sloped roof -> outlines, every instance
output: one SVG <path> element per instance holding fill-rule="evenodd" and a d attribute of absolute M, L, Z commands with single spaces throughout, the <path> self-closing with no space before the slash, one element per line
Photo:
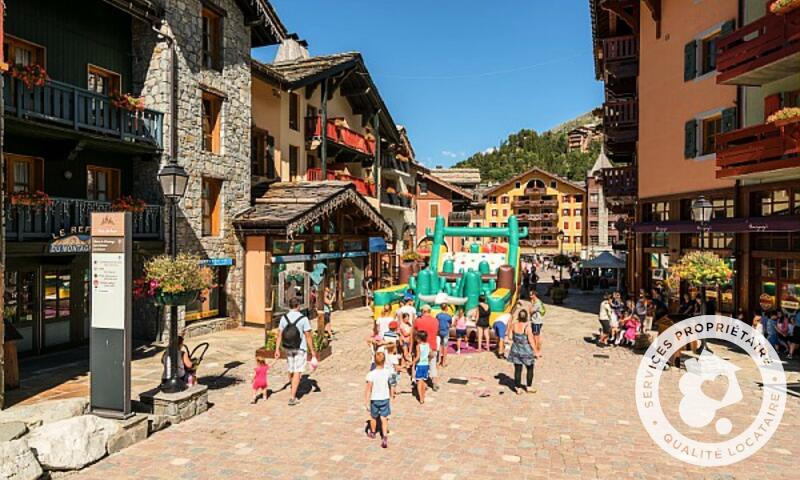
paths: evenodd
<path fill-rule="evenodd" d="M 472 194 L 451 183 L 444 180 L 428 173 L 423 172 L 419 174 L 425 179 L 433 182 L 463 197 L 467 200 L 472 201 Z"/>
<path fill-rule="evenodd" d="M 455 167 L 453 168 L 439 168 L 431 169 L 430 174 L 456 185 L 475 185 L 480 184 L 481 180 L 480 170 L 477 168 L 465 168 Z"/>
<path fill-rule="evenodd" d="M 483 193 L 485 195 L 489 195 L 529 175 L 536 173 L 543 175 L 569 185 L 575 188 L 585 192 L 587 188 L 582 184 L 546 171 L 539 167 L 534 167 L 504 182 L 494 186 Z"/>
<path fill-rule="evenodd" d="M 360 53 L 356 52 L 346 52 L 336 54 L 317 56 L 267 64 L 251 59 L 251 71 L 268 81 L 275 83 L 281 88 L 294 90 L 305 87 L 314 87 L 324 80 L 337 78 L 330 83 L 336 88 L 348 89 L 349 93 L 347 99 L 354 109 L 365 115 L 369 112 L 379 112 L 381 136 L 396 144 L 400 144 L 401 138 L 394 121 L 368 71 Z"/>
<path fill-rule="evenodd" d="M 588 171 L 588 176 L 594 176 L 594 174 L 604 169 L 613 168 L 613 164 L 607 156 L 605 152 L 605 146 L 603 143 L 601 146 L 601 150 L 592 168 Z"/>
<path fill-rule="evenodd" d="M 590 260 L 582 261 L 581 266 L 585 268 L 607 268 L 618 269 L 626 267 L 626 262 L 620 259 L 614 255 L 608 252 L 603 252 L 595 258 Z"/>
<path fill-rule="evenodd" d="M 368 218 L 375 230 L 380 231 L 386 239 L 391 240 L 393 236 L 392 228 L 376 209 L 357 193 L 352 182 L 336 181 L 323 181 L 321 182 L 281 182 L 273 184 L 262 197 L 257 198 L 254 206 L 233 218 L 237 231 L 266 232 L 285 234 L 290 237 L 298 233 L 302 229 L 310 228 L 323 218 L 346 206 L 349 211 L 357 211 Z"/>
<path fill-rule="evenodd" d="M 252 48 L 275 44 L 279 43 L 289 35 L 286 28 L 280 19 L 274 8 L 268 0 L 235 0 L 237 4 L 245 14 L 245 25 L 251 25 L 251 46 Z"/>

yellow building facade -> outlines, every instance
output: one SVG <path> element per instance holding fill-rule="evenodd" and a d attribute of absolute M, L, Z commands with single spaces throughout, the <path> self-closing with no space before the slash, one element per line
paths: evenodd
<path fill-rule="evenodd" d="M 516 215 L 521 226 L 528 227 L 529 236 L 520 242 L 522 253 L 531 253 L 555 254 L 561 251 L 569 255 L 578 255 L 582 247 L 582 234 L 584 226 L 586 191 L 583 185 L 550 173 L 536 167 L 484 192 L 486 203 L 483 225 L 491 227 L 505 227 L 509 215 Z"/>

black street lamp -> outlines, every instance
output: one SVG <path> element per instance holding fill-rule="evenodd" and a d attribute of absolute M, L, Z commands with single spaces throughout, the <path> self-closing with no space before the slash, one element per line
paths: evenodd
<path fill-rule="evenodd" d="M 177 207 L 178 203 L 185 194 L 189 176 L 183 167 L 179 165 L 176 161 L 172 160 L 168 164 L 164 165 L 157 175 L 164 194 L 169 204 L 169 236 L 170 254 L 173 260 L 177 257 L 177 240 L 176 229 Z M 170 330 L 167 378 L 162 381 L 161 390 L 166 393 L 174 393 L 187 389 L 182 379 L 178 377 L 178 362 L 181 361 L 178 349 L 178 305 L 170 305 Z"/>
<path fill-rule="evenodd" d="M 709 223 L 713 214 L 713 204 L 702 195 L 692 202 L 691 209 L 692 217 L 694 221 L 699 223 L 700 229 L 705 233 L 709 228 Z"/>
<path fill-rule="evenodd" d="M 563 280 L 563 264 L 560 263 L 563 261 L 564 253 L 564 241 L 565 232 L 562 230 L 560 230 L 557 235 L 557 237 L 559 240 L 560 251 L 559 280 L 560 284 Z"/>

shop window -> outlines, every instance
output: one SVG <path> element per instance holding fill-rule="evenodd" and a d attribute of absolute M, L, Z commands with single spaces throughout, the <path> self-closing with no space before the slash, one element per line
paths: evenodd
<path fill-rule="evenodd" d="M 274 153 L 274 137 L 270 136 L 267 131 L 258 129 L 253 126 L 251 136 L 252 143 L 251 146 L 251 170 L 253 175 L 264 176 L 271 179 L 277 177 Z"/>
<path fill-rule="evenodd" d="M 202 144 L 203 151 L 211 152 L 216 154 L 220 154 L 221 138 L 221 116 L 222 98 L 210 92 L 203 91 L 202 96 L 202 131 L 203 135 Z"/>
<path fill-rule="evenodd" d="M 649 222 L 659 222 L 668 221 L 670 217 L 669 210 L 669 202 L 653 202 L 644 204 L 643 213 L 644 221 Z"/>
<path fill-rule="evenodd" d="M 781 279 L 800 279 L 800 260 L 783 260 L 781 268 Z"/>
<path fill-rule="evenodd" d="M 203 236 L 219 236 L 221 229 L 221 198 L 222 181 L 218 179 L 202 178 L 202 232 Z"/>
<path fill-rule="evenodd" d="M 7 35 L 4 38 L 3 48 L 5 61 L 10 65 L 19 65 L 26 66 L 36 64 L 46 67 L 45 62 L 45 47 L 11 36 Z"/>
<path fill-rule="evenodd" d="M 289 128 L 296 131 L 299 130 L 299 96 L 295 93 L 290 93 L 289 98 Z M 323 126 L 321 130 L 325 130 Z"/>
<path fill-rule="evenodd" d="M 682 235 L 682 244 L 683 248 L 694 249 L 732 249 L 734 238 L 734 234 L 715 232 L 705 232 L 701 234 L 686 234 Z"/>
<path fill-rule="evenodd" d="M 109 95 L 116 92 L 121 92 L 121 77 L 118 73 L 90 64 L 87 69 L 87 89 L 101 95 Z"/>
<path fill-rule="evenodd" d="M 208 8 L 202 8 L 202 61 L 203 67 L 218 70 L 222 70 L 222 17 L 216 12 Z"/>
<path fill-rule="evenodd" d="M 33 192 L 39 190 L 43 190 L 43 162 L 42 158 L 23 156 L 11 154 L 6 154 L 6 184 L 7 192 Z"/>
<path fill-rule="evenodd" d="M 668 234 L 661 232 L 656 232 L 658 233 L 647 234 L 644 236 L 645 240 L 644 241 L 645 245 L 650 247 L 659 248 L 667 247 L 668 241 Z"/>
<path fill-rule="evenodd" d="M 36 272 L 32 270 L 19 271 L 9 270 L 5 276 L 5 296 L 4 319 L 16 328 L 23 337 L 18 344 L 18 351 L 23 352 L 30 351 L 33 347 L 34 312 L 37 308 L 37 280 Z"/>
<path fill-rule="evenodd" d="M 716 154 L 716 136 L 722 132 L 722 115 L 716 115 L 702 120 L 701 134 L 702 144 L 702 155 Z"/>
<path fill-rule="evenodd" d="M 800 215 L 800 189 L 793 191 L 793 215 Z"/>
<path fill-rule="evenodd" d="M 110 201 L 114 200 L 120 196 L 120 171 L 116 169 L 93 166 L 87 166 L 87 199 L 99 201 Z"/>
<path fill-rule="evenodd" d="M 217 317 L 224 316 L 224 288 L 227 268 L 219 267 L 212 267 L 212 277 L 213 287 L 201 293 L 196 301 L 186 306 L 185 319 L 188 322 Z"/>
<path fill-rule="evenodd" d="M 364 295 L 363 287 L 364 265 L 365 258 L 346 258 L 341 261 L 342 271 L 342 293 L 344 300 L 349 300 L 358 298 Z"/>
<path fill-rule="evenodd" d="M 785 189 L 762 192 L 755 192 L 753 199 L 753 213 L 757 216 L 784 215 L 790 212 L 789 191 Z"/>
<path fill-rule="evenodd" d="M 793 244 L 796 250 L 796 243 L 800 235 L 795 235 L 793 236 L 788 233 L 759 233 L 754 235 L 754 244 L 756 250 L 776 251 L 788 251 Z"/>
<path fill-rule="evenodd" d="M 299 149 L 297 146 L 289 145 L 289 177 L 291 181 L 297 180 L 299 168 Z"/>

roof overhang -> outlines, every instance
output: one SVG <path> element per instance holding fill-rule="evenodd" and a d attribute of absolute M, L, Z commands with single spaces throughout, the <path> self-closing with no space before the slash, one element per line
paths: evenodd
<path fill-rule="evenodd" d="M 270 45 L 278 44 L 289 35 L 286 28 L 280 19 L 277 13 L 268 0 L 235 0 L 236 4 L 240 7 L 245 16 L 245 25 L 251 26 L 251 48 L 260 47 Z"/>

